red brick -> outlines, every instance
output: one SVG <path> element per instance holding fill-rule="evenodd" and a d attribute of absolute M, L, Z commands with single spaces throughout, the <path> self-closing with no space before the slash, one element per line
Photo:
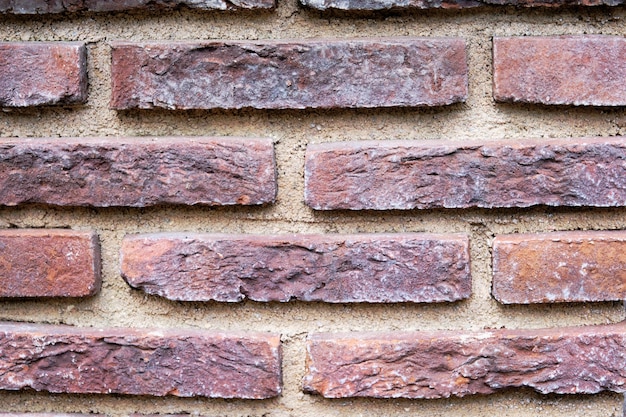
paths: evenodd
<path fill-rule="evenodd" d="M 73 12 L 98 12 L 144 10 L 171 10 L 185 7 L 200 10 L 226 10 L 249 9 L 270 9 L 275 7 L 275 0 L 151 0 L 26 0 L 0 0 L 0 12 L 18 14 L 39 14 Z"/>
<path fill-rule="evenodd" d="M 97 235 L 93 232 L 86 232 L 63 229 L 9 229 L 0 231 L 0 297 L 10 298 L 57 297 L 84 297 L 96 294 L 100 289 L 101 284 L 100 249 Z"/>
<path fill-rule="evenodd" d="M 626 106 L 626 85 L 623 81 L 626 77 L 626 39 L 621 37 L 594 35 L 582 36 L 494 38 L 493 53 L 494 77 L 493 92 L 495 101 L 535 103 L 559 105 Z"/>
<path fill-rule="evenodd" d="M 626 232 L 621 231 L 587 232 L 576 231 L 533 234 L 502 235 L 495 238 L 493 244 L 493 295 L 499 301 L 505 304 L 520 304 L 558 302 L 617 301 L 626 299 Z"/>
<path fill-rule="evenodd" d="M 352 11 L 406 10 L 417 9 L 461 9 L 492 5 L 508 5 L 528 7 L 548 7 L 571 6 L 595 6 L 600 5 L 615 6 L 623 4 L 624 0 L 370 0 L 366 1 L 358 0 L 300 0 L 301 5 L 323 11 L 331 10 Z"/>
<path fill-rule="evenodd" d="M 262 204 L 274 201 L 277 189 L 273 145 L 270 139 L 209 138 L 196 137 L 192 138 L 122 138 L 0 139 L 0 204 L 11 206 L 24 203 L 42 203 L 63 206 L 123 206 L 142 207 L 163 204 L 207 205 Z"/>
<path fill-rule="evenodd" d="M 530 387 L 541 393 L 578 394 L 611 391 L 621 393 L 626 390 L 626 323 L 605 326 L 527 330 L 487 330 L 475 332 L 454 331 L 366 334 L 320 334 L 310 337 L 307 343 L 307 367 L 303 390 L 330 398 L 361 397 L 392 398 L 443 398 L 476 394 L 489 394 L 505 388 Z"/>
<path fill-rule="evenodd" d="M 127 236 L 122 243 L 122 275 L 132 287 L 173 300 L 196 301 L 212 300 L 234 302 L 248 298 L 255 301 L 289 301 L 293 299 L 336 303 L 357 302 L 432 302 L 453 301 L 469 297 L 471 293 L 468 238 L 463 235 L 406 234 L 354 235 L 294 235 L 272 236 L 189 234 L 156 234 Z"/>
<path fill-rule="evenodd" d="M 105 417 L 104 415 L 96 414 L 88 414 L 66 413 L 36 413 L 32 412 L 28 413 L 10 413 L 0 413 L 0 417 Z"/>
<path fill-rule="evenodd" d="M 0 107 L 23 107 L 49 105 L 69 105 L 87 102 L 87 58 L 86 49 L 84 43 L 66 42 L 0 42 Z"/>
<path fill-rule="evenodd" d="M 281 391 L 281 352 L 279 335 L 253 333 L 224 333 L 201 330 L 101 329 L 22 324 L 1 324 L 0 329 L 0 389 L 7 390 L 31 389 L 56 393 L 84 394 L 88 393 L 191 397 L 196 396 L 224 398 L 262 399 L 277 396 Z"/>
<path fill-rule="evenodd" d="M 626 145 L 623 137 L 539 140 L 512 140 L 482 143 L 427 141 L 364 141 L 309 145 L 306 156 L 305 175 L 305 200 L 310 207 L 320 210 L 346 209 L 357 210 L 370 210 L 492 207 L 526 207 L 536 205 L 561 206 L 586 206 L 609 207 L 626 205 L 626 169 L 622 163 L 626 156 Z"/>
<path fill-rule="evenodd" d="M 455 38 L 392 38 L 375 40 L 259 41 L 255 42 L 215 41 L 176 43 L 112 43 L 112 92 L 111 107 L 115 109 L 150 108 L 159 107 L 171 109 L 236 109 L 247 108 L 270 109 L 338 108 L 439 106 L 464 101 L 467 95 L 467 66 L 464 40 Z"/>

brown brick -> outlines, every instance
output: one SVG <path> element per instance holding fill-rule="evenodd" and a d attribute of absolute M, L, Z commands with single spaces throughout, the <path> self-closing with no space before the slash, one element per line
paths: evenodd
<path fill-rule="evenodd" d="M 84 43 L 66 42 L 0 42 L 0 107 L 21 107 L 51 105 L 68 105 L 87 102 L 87 60 L 86 49 Z"/>
<path fill-rule="evenodd" d="M 499 301 L 506 304 L 520 304 L 558 302 L 617 301 L 626 299 L 626 232 L 621 231 L 587 232 L 559 232 L 539 234 L 498 235 L 493 241 L 493 295 Z"/>
<path fill-rule="evenodd" d="M 305 175 L 305 200 L 310 207 L 320 210 L 345 209 L 357 210 L 368 209 L 377 210 L 487 207 L 526 207 L 536 205 L 561 206 L 588 206 L 609 207 L 626 205 L 626 169 L 622 163 L 626 156 L 626 143 L 622 137 L 601 138 L 502 141 L 482 143 L 427 141 L 364 141 L 309 145 L 306 156 Z"/>
<path fill-rule="evenodd" d="M 74 0 L 70 1 L 66 0 L 0 0 L 0 12 L 18 14 L 39 14 L 73 12 L 100 12 L 142 10 L 171 10 L 185 7 L 200 10 L 226 10 L 249 9 L 270 9 L 275 7 L 275 0 Z"/>
<path fill-rule="evenodd" d="M 359 397 L 394 398 L 443 398 L 476 394 L 489 394 L 505 388 L 530 387 L 541 393 L 576 394 L 611 391 L 620 393 L 626 391 L 626 378 L 623 373 L 626 366 L 626 323 L 605 326 L 527 330 L 487 330 L 475 332 L 449 331 L 408 333 L 352 334 L 320 334 L 310 337 L 307 343 L 307 369 L 304 381 L 304 391 L 332 398 Z"/>
<path fill-rule="evenodd" d="M 63 206 L 123 206 L 142 207 L 163 204 L 209 205 L 258 204 L 273 202 L 277 191 L 273 146 L 270 139 L 208 138 L 196 137 L 192 138 L 128 138 L 1 139 L 0 144 L 0 204 L 12 206 L 23 203 L 42 203 Z"/>
<path fill-rule="evenodd" d="M 1 324 L 0 332 L 0 390 L 19 390 L 27 388 L 55 393 L 85 393 L 191 397 L 196 396 L 227 398 L 263 399 L 279 395 L 281 391 L 281 353 L 279 336 L 252 332 L 240 333 L 226 333 L 198 330 L 100 329 L 25 324 Z"/>
<path fill-rule="evenodd" d="M 66 413 L 43 413 L 39 412 L 35 413 L 36 412 L 22 413 L 12 413 L 6 412 L 8 413 L 0 413 L 0 417 L 105 417 L 105 415 L 95 414 L 88 414 Z"/>
<path fill-rule="evenodd" d="M 260 41 L 256 42 L 212 41 L 188 43 L 112 43 L 112 94 L 111 107 L 115 109 L 149 108 L 160 107 L 171 109 L 239 109 L 244 108 L 275 109 L 391 107 L 438 106 L 464 101 L 467 95 L 467 69 L 465 43 L 461 38 L 392 38 L 376 40 Z"/>
<path fill-rule="evenodd" d="M 96 294 L 100 289 L 101 284 L 100 249 L 97 235 L 93 232 L 85 232 L 62 229 L 9 229 L 0 231 L 0 297 L 10 298 L 57 297 L 84 297 Z"/>
<path fill-rule="evenodd" d="M 537 103 L 559 105 L 626 106 L 626 85 L 623 81 L 626 77 L 626 39 L 620 37 L 596 35 L 579 36 L 494 38 L 493 44 L 494 76 L 493 92 L 495 101 Z"/>
<path fill-rule="evenodd" d="M 248 298 L 255 301 L 288 301 L 293 299 L 339 303 L 354 302 L 432 302 L 453 301 L 469 297 L 471 290 L 468 238 L 463 235 L 404 234 L 356 235 L 295 235 L 273 236 L 185 234 L 153 234 L 127 236 L 122 243 L 122 274 L 130 286 L 174 300 L 203 301 L 212 300 L 234 302 Z"/>
<path fill-rule="evenodd" d="M 369 0 L 365 1 L 361 0 L 299 0 L 302 5 L 315 9 L 323 11 L 331 10 L 352 11 L 406 10 L 417 9 L 461 9 L 492 5 L 508 5 L 528 7 L 548 7 L 571 6 L 595 6 L 600 5 L 615 6 L 623 4 L 625 0 Z"/>

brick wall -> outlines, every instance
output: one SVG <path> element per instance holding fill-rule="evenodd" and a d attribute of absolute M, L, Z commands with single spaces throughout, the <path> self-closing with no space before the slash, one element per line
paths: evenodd
<path fill-rule="evenodd" d="M 0 399 L 0 415 L 78 417 L 82 415 L 125 416 L 188 414 L 207 416 L 622 416 L 626 378 L 626 326 L 623 303 L 626 293 L 626 113 L 626 10 L 616 1 L 295 1 L 78 1 L 0 0 Z"/>

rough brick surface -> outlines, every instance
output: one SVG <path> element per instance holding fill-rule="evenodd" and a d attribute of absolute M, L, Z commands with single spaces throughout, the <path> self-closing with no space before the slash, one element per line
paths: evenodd
<path fill-rule="evenodd" d="M 529 330 L 489 330 L 477 332 L 448 331 L 416 333 L 346 334 L 320 334 L 311 336 L 307 344 L 307 373 L 304 380 L 304 390 L 331 398 L 356 397 L 403 398 L 442 398 L 475 394 L 489 394 L 504 388 L 529 387 L 541 393 L 596 393 L 602 391 L 625 392 L 626 385 L 626 323 L 614 325 L 589 327 Z"/>
<path fill-rule="evenodd" d="M 47 105 L 69 105 L 87 102 L 87 56 L 84 44 L 71 42 L 0 42 L 0 107 L 23 107 Z"/>
<path fill-rule="evenodd" d="M 275 6 L 275 0 L 74 0 L 70 1 L 66 0 L 0 0 L 0 12 L 4 13 L 25 14 L 38 14 L 72 12 L 82 12 L 86 11 L 97 12 L 140 10 L 170 10 L 183 7 L 201 10 L 262 9 L 269 9 Z"/>
<path fill-rule="evenodd" d="M 280 109 L 438 106 L 464 101 L 467 95 L 467 67 L 464 40 L 453 38 L 392 38 L 376 40 L 345 40 L 238 42 L 166 43 L 112 43 L 112 92 L 111 107 L 115 109 L 149 108 L 160 107 L 171 109 L 239 109 L 243 108 Z"/>
<path fill-rule="evenodd" d="M 540 234 L 521 234 L 497 236 L 493 243 L 493 295 L 499 301 L 506 304 L 520 304 L 554 302 L 603 301 L 626 299 L 626 232 L 621 231 L 595 232 L 580 232 L 559 232 Z"/>
<path fill-rule="evenodd" d="M 494 77 L 493 92 L 496 101 L 535 103 L 559 105 L 626 106 L 626 85 L 623 81 L 626 77 L 626 39 L 621 37 L 594 35 L 578 36 L 493 38 Z"/>
<path fill-rule="evenodd" d="M 42 203 L 64 206 L 126 206 L 141 207 L 162 204 L 208 205 L 259 204 L 273 202 L 277 191 L 273 145 L 270 139 L 196 138 L 133 138 L 111 139 L 98 138 L 62 139 L 4 139 L 0 141 L 0 205 L 13 205 L 24 203 Z"/>
<path fill-rule="evenodd" d="M 367 209 L 375 210 L 486 207 L 526 207 L 536 205 L 563 206 L 597 206 L 606 207 L 626 205 L 626 169 L 623 162 L 626 158 L 626 146 L 624 137 L 550 140 L 523 140 L 492 142 L 484 144 L 404 141 L 367 141 L 309 145 L 306 156 L 305 175 L 305 200 L 308 205 L 317 210 L 346 209 L 358 210 Z"/>
<path fill-rule="evenodd" d="M 97 235 L 92 232 L 52 229 L 9 229 L 0 231 L 0 297 L 7 298 L 56 297 L 83 297 L 93 295 L 99 291 L 101 284 L 100 249 Z"/>
<path fill-rule="evenodd" d="M 469 297 L 471 290 L 468 237 L 461 235 L 400 234 L 396 235 L 330 235 L 240 236 L 192 234 L 154 234 L 129 236 L 124 239 L 122 246 L 122 275 L 131 286 L 174 300 L 197 301 L 240 301 L 246 298 L 257 301 L 288 301 L 292 299 L 341 303 L 348 302 L 428 302 L 453 301 Z"/>
<path fill-rule="evenodd" d="M 96 414 L 88 414 L 66 413 L 0 413 L 0 417 L 105 417 L 104 415 Z"/>
<path fill-rule="evenodd" d="M 207 397 L 261 399 L 277 396 L 281 391 L 281 353 L 279 336 L 249 332 L 245 334 L 202 331 L 179 331 L 132 329 L 100 329 L 21 324 L 1 324 L 0 332 L 0 389 L 17 390 L 28 388 L 56 393 L 105 393 L 160 396 L 171 395 L 182 397 L 202 396 Z"/>
<path fill-rule="evenodd" d="M 528 7 L 548 7 L 571 6 L 590 6 L 603 5 L 614 6 L 623 4 L 624 0 L 300 0 L 302 5 L 322 11 L 331 10 L 354 11 L 402 10 L 403 9 L 431 9 L 435 8 L 452 9 L 472 8 L 481 6 L 494 5 L 510 5 Z"/>

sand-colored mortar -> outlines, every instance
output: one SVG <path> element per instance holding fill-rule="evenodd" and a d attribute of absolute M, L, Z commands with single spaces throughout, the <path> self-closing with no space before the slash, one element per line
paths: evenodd
<path fill-rule="evenodd" d="M 538 416 L 622 416 L 622 395 L 543 396 L 528 390 L 512 390 L 494 395 L 438 400 L 329 400 L 301 393 L 306 334 L 321 331 L 480 329 L 485 327 L 530 328 L 601 324 L 624 320 L 623 303 L 593 303 L 502 307 L 490 296 L 491 274 L 490 247 L 494 234 L 564 230 L 605 230 L 626 228 L 626 209 L 568 209 L 546 208 L 495 210 L 443 210 L 392 212 L 314 212 L 303 204 L 303 175 L 304 153 L 307 143 L 354 140 L 423 139 L 478 141 L 500 139 L 626 135 L 626 114 L 623 109 L 580 108 L 495 104 L 491 97 L 491 36 L 585 34 L 626 35 L 625 8 L 581 8 L 536 10 L 499 7 L 458 11 L 432 11 L 351 18 L 301 10 L 295 0 L 280 0 L 277 11 L 258 13 L 201 13 L 184 11 L 156 14 L 87 14 L 68 16 L 0 17 L 0 41 L 83 41 L 89 43 L 89 102 L 82 107 L 8 111 L 0 113 L 0 136 L 37 137 L 208 135 L 271 137 L 276 143 L 279 189 L 277 204 L 266 207 L 218 208 L 161 207 L 146 209 L 71 209 L 36 206 L 0 209 L 0 228 L 58 227 L 97 231 L 102 242 L 103 291 L 91 300 L 0 302 L 0 320 L 63 323 L 78 326 L 188 328 L 281 332 L 284 346 L 284 394 L 277 399 L 258 401 L 134 397 L 109 395 L 77 396 L 27 392 L 0 392 L 0 411 L 33 412 L 94 412 L 117 416 L 133 413 L 188 413 L 210 416 Z M 434 109 L 414 109 L 306 111 L 171 112 L 159 110 L 118 112 L 109 110 L 110 40 L 274 39 L 372 37 L 382 36 L 460 36 L 467 41 L 470 73 L 469 100 L 464 104 Z M 128 288 L 119 275 L 119 247 L 124 234 L 161 231 L 192 231 L 235 233 L 465 232 L 471 236 L 473 295 L 470 300 L 452 304 L 336 305 L 295 302 L 283 304 L 246 302 L 238 304 L 172 302 Z"/>

